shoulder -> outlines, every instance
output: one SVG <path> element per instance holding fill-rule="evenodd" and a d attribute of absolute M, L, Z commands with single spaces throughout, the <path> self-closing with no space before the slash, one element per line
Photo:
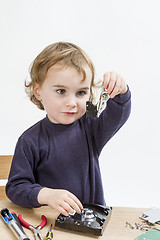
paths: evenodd
<path fill-rule="evenodd" d="M 21 136 L 20 135 L 19 139 L 24 140 L 31 143 L 36 142 L 41 134 L 42 134 L 44 128 L 45 122 L 45 118 L 39 121 L 23 132 Z"/>
<path fill-rule="evenodd" d="M 22 135 L 25 136 L 27 136 L 34 133 L 35 132 L 39 131 L 40 130 L 42 125 L 43 125 L 44 119 L 43 119 L 39 121 L 30 127 L 26 130 L 24 131 Z"/>

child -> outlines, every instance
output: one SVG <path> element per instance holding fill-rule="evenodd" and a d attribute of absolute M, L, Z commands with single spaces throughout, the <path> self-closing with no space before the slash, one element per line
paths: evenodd
<path fill-rule="evenodd" d="M 14 203 L 24 207 L 39 207 L 43 205 L 48 205 L 65 215 L 72 214 L 75 210 L 78 214 L 83 207 L 82 203 L 91 203 L 105 205 L 104 197 L 98 158 L 103 147 L 128 119 L 130 113 L 131 101 L 131 94 L 123 78 L 115 72 L 104 73 L 103 85 L 110 96 L 106 108 L 101 114 L 99 118 L 93 117 L 89 117 L 85 114 L 86 108 L 86 101 L 93 100 L 94 74 L 94 68 L 90 59 L 84 51 L 74 44 L 63 42 L 58 42 L 47 47 L 37 56 L 32 65 L 30 72 L 31 80 L 29 84 L 25 83 L 26 88 L 31 101 L 47 113 L 46 117 L 34 125 L 22 134 L 18 140 L 13 158 L 12 164 L 6 189 L 6 194 Z"/>

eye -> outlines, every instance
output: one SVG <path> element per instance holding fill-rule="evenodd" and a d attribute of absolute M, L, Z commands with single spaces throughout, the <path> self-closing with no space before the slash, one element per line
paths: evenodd
<path fill-rule="evenodd" d="M 79 96 L 83 96 L 87 93 L 84 91 L 78 91 L 77 94 Z"/>
<path fill-rule="evenodd" d="M 65 89 L 59 89 L 55 91 L 59 94 L 64 94 L 65 93 Z"/>

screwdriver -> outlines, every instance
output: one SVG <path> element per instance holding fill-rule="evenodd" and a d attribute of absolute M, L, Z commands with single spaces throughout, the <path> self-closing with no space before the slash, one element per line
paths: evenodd
<path fill-rule="evenodd" d="M 24 232 L 21 225 L 20 224 L 18 218 L 17 220 L 17 216 L 14 212 L 13 214 L 13 216 L 7 208 L 5 208 L 1 210 L 1 216 L 3 220 L 4 220 L 7 225 L 19 240 L 30 240 L 26 234 Z"/>
<path fill-rule="evenodd" d="M 52 227 L 52 223 L 49 231 L 46 236 L 46 240 L 53 240 L 53 236 Z"/>

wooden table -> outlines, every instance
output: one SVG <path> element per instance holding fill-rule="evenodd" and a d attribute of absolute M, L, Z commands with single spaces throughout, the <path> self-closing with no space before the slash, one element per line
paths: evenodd
<path fill-rule="evenodd" d="M 130 227 L 126 227 L 126 221 L 131 223 L 133 226 L 137 223 L 142 223 L 142 220 L 138 217 L 147 209 L 137 208 L 117 207 L 113 207 L 112 214 L 110 219 L 102 236 L 99 237 L 87 234 L 74 232 L 73 231 L 65 230 L 56 227 L 53 228 L 54 236 L 54 240 L 89 240 L 93 239 L 104 240 L 134 240 L 138 236 L 144 232 L 136 229 L 131 229 Z M 14 204 L 7 200 L 0 200 L 0 210 L 4 208 L 8 208 L 10 212 L 14 212 L 18 215 L 20 212 L 24 219 L 30 223 L 35 226 L 39 225 L 41 221 L 41 215 L 45 215 L 48 221 L 46 226 L 40 231 L 44 240 L 46 235 L 46 234 L 50 227 L 51 223 L 52 223 L 54 227 L 54 222 L 58 215 L 56 211 L 46 206 L 40 208 L 32 209 L 28 209 L 20 207 Z M 0 216 L 0 239 L 7 240 L 16 240 L 16 238 L 11 231 Z M 34 239 L 33 233 L 31 230 L 24 228 L 25 232 L 31 240 Z"/>

